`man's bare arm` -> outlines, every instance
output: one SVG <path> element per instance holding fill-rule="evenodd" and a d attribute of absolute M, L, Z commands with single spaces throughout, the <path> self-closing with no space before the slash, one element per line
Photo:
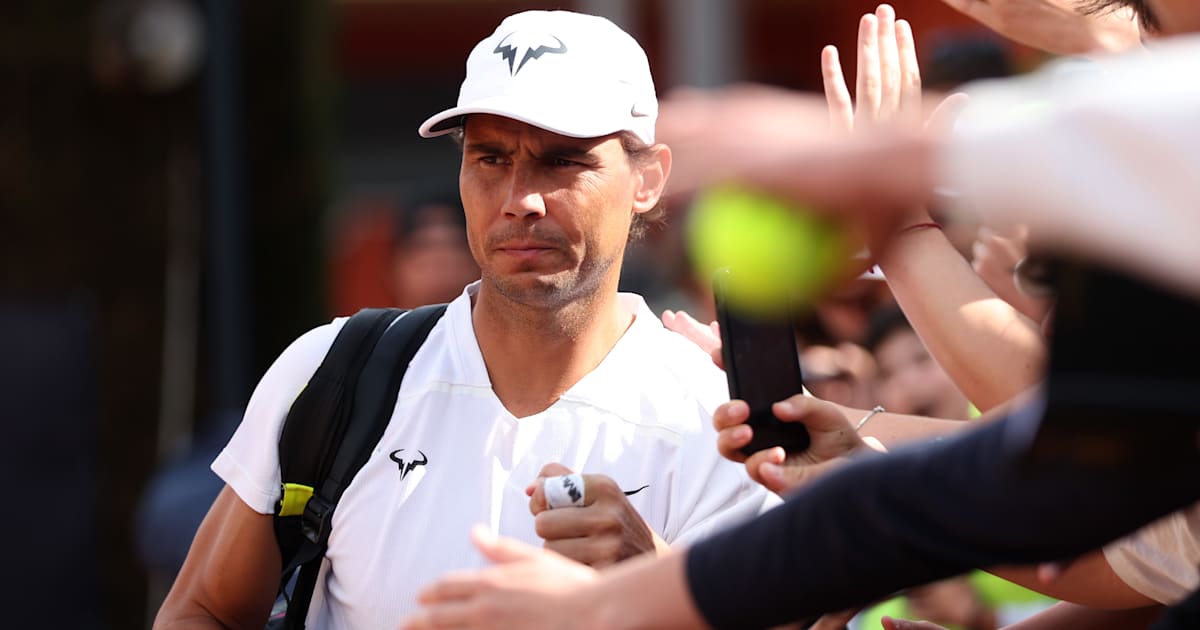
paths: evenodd
<path fill-rule="evenodd" d="M 281 561 L 275 539 L 272 516 L 257 513 L 248 507 L 227 485 L 220 494 L 202 523 L 179 575 L 157 615 L 154 625 L 155 630 L 181 630 L 219 628 L 251 628 L 258 630 L 264 626 L 275 598 L 281 571 Z"/>
<path fill-rule="evenodd" d="M 1013 398 L 1042 379 L 1047 349 L 1038 325 L 996 295 L 973 270 L 940 230 L 921 230 L 900 236 L 879 261 L 898 303 L 931 354 L 973 404 L 985 411 Z"/>

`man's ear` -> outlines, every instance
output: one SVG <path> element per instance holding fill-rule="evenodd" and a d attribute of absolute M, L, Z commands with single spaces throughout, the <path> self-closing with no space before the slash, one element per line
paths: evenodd
<path fill-rule="evenodd" d="M 635 191 L 633 209 L 635 213 L 644 213 L 654 208 L 659 202 L 663 195 L 670 174 L 672 162 L 672 154 L 669 146 L 659 143 L 645 150 L 650 155 L 642 156 L 637 167 L 639 169 L 638 186 Z"/>

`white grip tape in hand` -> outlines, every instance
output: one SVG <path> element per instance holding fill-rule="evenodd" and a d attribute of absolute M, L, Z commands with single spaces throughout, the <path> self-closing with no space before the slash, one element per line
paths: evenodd
<path fill-rule="evenodd" d="M 566 507 L 582 507 L 584 503 L 585 484 L 582 475 L 574 473 L 561 476 L 547 477 L 543 483 L 544 491 L 548 507 L 552 509 Z"/>

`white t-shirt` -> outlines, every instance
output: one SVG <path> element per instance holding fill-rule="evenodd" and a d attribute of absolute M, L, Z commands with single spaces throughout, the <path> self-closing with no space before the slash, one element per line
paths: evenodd
<path fill-rule="evenodd" d="M 1200 587 L 1200 502 L 1186 509 L 1175 512 L 1105 547 L 1104 555 L 1114 572 L 1130 587 L 1153 600 L 1170 605 L 1177 603 Z"/>
<path fill-rule="evenodd" d="M 628 498 L 649 525 L 670 544 L 688 543 L 758 513 L 779 500 L 749 479 L 741 466 L 719 457 L 710 415 L 728 396 L 725 378 L 704 352 L 681 336 L 666 330 L 638 295 L 620 294 L 621 304 L 637 318 L 603 361 L 544 412 L 518 420 L 503 407 L 494 393 L 472 328 L 470 296 L 479 284 L 473 284 L 451 304 L 414 359 L 402 383 L 394 415 L 376 449 L 345 492 L 335 512 L 328 552 L 308 619 L 310 628 L 391 628 L 415 609 L 415 592 L 449 570 L 486 565 L 467 539 L 470 526 L 483 522 L 500 534 L 541 546 L 524 490 L 546 463 L 558 462 L 577 472 L 608 475 L 625 491 L 649 486 Z M 243 423 L 211 467 L 251 509 L 266 514 L 274 512 L 281 484 L 276 450 L 282 422 L 294 398 L 315 371 L 345 320 L 337 320 L 299 337 L 267 371 L 250 400 Z M 405 472 L 412 460 L 426 461 Z"/>

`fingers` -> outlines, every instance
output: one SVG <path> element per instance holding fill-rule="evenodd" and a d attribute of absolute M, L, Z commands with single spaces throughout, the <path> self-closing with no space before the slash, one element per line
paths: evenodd
<path fill-rule="evenodd" d="M 954 93 L 943 99 L 930 115 L 925 124 L 925 130 L 939 137 L 945 137 L 952 131 L 957 118 L 969 101 L 969 97 L 963 93 Z"/>
<path fill-rule="evenodd" d="M 468 599 L 482 590 L 478 571 L 458 571 L 445 574 L 435 582 L 421 589 L 417 596 L 417 601 L 422 604 L 444 603 Z"/>
<path fill-rule="evenodd" d="M 875 451 L 881 453 L 887 453 L 888 451 L 885 445 L 876 438 L 872 436 L 863 436 L 862 440 L 865 445 Z"/>
<path fill-rule="evenodd" d="M 758 476 L 762 485 L 775 493 L 783 495 L 793 492 L 828 474 L 832 470 L 850 461 L 843 457 L 837 457 L 818 464 L 805 463 L 801 460 L 793 461 L 785 459 L 784 463 L 765 462 L 759 466 Z"/>
<path fill-rule="evenodd" d="M 848 610 L 837 613 L 826 614 L 820 617 L 815 624 L 813 624 L 808 630 L 842 630 L 861 609 L 853 608 Z"/>
<path fill-rule="evenodd" d="M 722 348 L 723 344 L 719 342 L 716 347 L 710 350 L 709 354 L 714 364 L 720 369 L 724 370 Z M 716 320 L 708 324 L 714 337 L 720 342 L 721 336 L 719 324 Z"/>
<path fill-rule="evenodd" d="M 539 471 L 538 475 L 525 489 L 525 494 L 531 498 L 530 505 L 531 512 L 535 515 L 539 512 L 548 508 L 547 502 L 544 489 L 545 478 L 573 474 L 572 470 L 556 462 L 547 464 Z"/>
<path fill-rule="evenodd" d="M 908 126 L 915 128 L 920 124 L 922 115 L 922 85 L 914 38 L 911 26 L 906 20 L 897 20 L 895 24 L 895 40 L 899 56 L 900 94 L 899 109 L 901 122 Z"/>
<path fill-rule="evenodd" d="M 876 10 L 880 84 L 879 119 L 884 121 L 896 118 L 900 107 L 901 91 L 901 83 L 900 60 L 896 34 L 895 11 L 890 5 L 882 4 Z"/>
<path fill-rule="evenodd" d="M 780 480 L 778 476 L 770 476 L 777 472 L 770 468 L 782 465 L 786 458 L 786 452 L 780 447 L 773 447 L 756 452 L 745 459 L 745 467 L 749 476 L 757 483 L 775 491 L 771 484 L 777 484 Z M 768 477 L 762 476 L 765 469 L 768 473 Z"/>
<path fill-rule="evenodd" d="M 881 100 L 882 80 L 879 67 L 878 20 L 874 14 L 868 14 L 861 17 L 858 35 L 858 54 L 857 61 L 855 122 L 860 125 L 873 123 L 878 117 Z"/>
<path fill-rule="evenodd" d="M 886 630 L 946 630 L 942 626 L 926 621 L 911 621 L 884 616 L 881 620 L 882 627 Z"/>
<path fill-rule="evenodd" d="M 594 505 L 580 509 L 554 509 L 546 510 L 536 515 L 534 521 L 535 531 L 539 537 L 548 540 L 587 537 L 603 531 L 611 521 L 609 511 Z M 622 495 L 619 500 L 626 502 L 629 501 Z"/>
<path fill-rule="evenodd" d="M 844 78 L 837 48 L 833 46 L 827 46 L 822 50 L 821 63 L 824 91 L 829 110 L 830 124 L 832 130 L 839 133 L 849 132 L 853 128 L 854 118 L 854 107 Z"/>
<path fill-rule="evenodd" d="M 442 630 L 473 627 L 472 621 L 475 616 L 474 605 L 450 602 L 423 609 L 416 614 L 404 620 L 400 626 L 401 630 Z"/>
<path fill-rule="evenodd" d="M 703 324 L 684 311 L 673 312 L 667 309 L 662 316 L 662 321 L 665 327 L 683 336 L 694 343 L 707 353 L 712 354 L 714 349 L 719 351 L 721 347 L 721 341 L 715 327 L 715 323 L 707 325 Z"/>
<path fill-rule="evenodd" d="M 749 417 L 750 411 L 748 406 L 744 401 L 734 400 L 718 406 L 713 415 L 714 426 L 718 432 L 717 447 L 721 455 L 727 459 L 737 462 L 745 461 L 746 457 L 739 449 L 749 443 L 752 438 L 753 433 L 751 428 L 744 424 Z"/>
<path fill-rule="evenodd" d="M 541 549 L 526 544 L 517 540 L 498 536 L 485 526 L 480 523 L 471 528 L 470 534 L 472 542 L 485 558 L 496 564 L 505 564 L 530 559 L 542 553 Z"/>
<path fill-rule="evenodd" d="M 845 416 L 833 405 L 817 398 L 797 394 L 783 401 L 775 403 L 772 408 L 773 414 L 779 419 L 785 422 L 801 422 L 811 431 L 827 432 L 832 431 L 853 430 Z"/>
<path fill-rule="evenodd" d="M 582 537 L 546 539 L 545 548 L 548 552 L 557 553 L 576 562 L 596 568 L 601 568 L 615 563 L 621 553 L 621 539 L 615 535 L 604 537 Z"/>
<path fill-rule="evenodd" d="M 728 428 L 744 424 L 749 417 L 750 413 L 749 405 L 744 401 L 735 399 L 719 405 L 714 411 L 713 418 L 714 427 L 719 431 Z"/>

